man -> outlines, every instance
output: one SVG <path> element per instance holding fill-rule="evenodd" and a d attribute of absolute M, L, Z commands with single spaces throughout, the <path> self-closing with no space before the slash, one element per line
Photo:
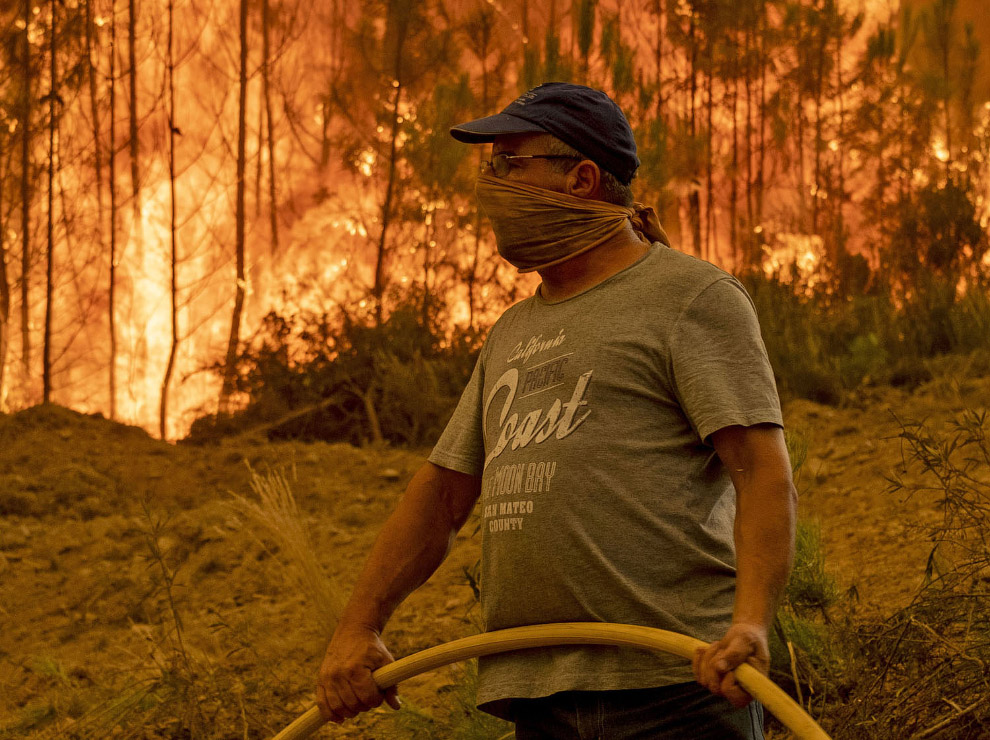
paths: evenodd
<path fill-rule="evenodd" d="M 535 623 L 594 621 L 647 625 L 687 633 L 711 642 L 688 666 L 676 658 L 610 647 L 576 646 L 521 651 L 481 659 L 478 702 L 481 709 L 516 722 L 516 738 L 762 739 L 762 711 L 736 683 L 731 670 L 743 662 L 768 670 L 768 632 L 792 562 L 795 498 L 776 391 L 752 304 L 738 281 L 714 266 L 670 249 L 653 212 L 631 204 L 629 185 L 639 164 L 631 130 L 619 107 L 603 93 L 578 85 L 549 82 L 526 93 L 498 114 L 452 128 L 456 140 L 492 144 L 492 160 L 477 182 L 478 199 L 492 224 L 500 254 L 522 271 L 537 270 L 543 280 L 536 294 L 508 309 L 491 330 L 468 386 L 446 430 L 383 528 L 329 646 L 319 675 L 318 700 L 324 718 L 339 722 L 386 701 L 397 707 L 395 691 L 378 692 L 370 672 L 392 660 L 379 635 L 396 606 L 434 572 L 480 497 L 483 521 L 482 606 L 487 631 Z"/>

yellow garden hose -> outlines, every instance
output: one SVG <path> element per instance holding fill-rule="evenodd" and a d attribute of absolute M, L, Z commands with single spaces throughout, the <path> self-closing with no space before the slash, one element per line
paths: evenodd
<path fill-rule="evenodd" d="M 382 667 L 373 673 L 373 679 L 380 689 L 386 689 L 414 676 L 449 664 L 476 657 L 530 648 L 582 644 L 606 645 L 650 650 L 674 654 L 690 660 L 697 649 L 708 644 L 688 636 L 655 628 L 607 623 L 586 623 L 582 622 L 536 625 L 495 631 L 464 638 L 421 651 Z M 764 675 L 748 664 L 742 664 L 734 672 L 739 684 L 760 702 L 800 740 L 830 740 L 821 728 L 796 702 Z M 303 740 L 325 723 L 317 707 L 313 706 L 278 734 L 273 740 Z"/>

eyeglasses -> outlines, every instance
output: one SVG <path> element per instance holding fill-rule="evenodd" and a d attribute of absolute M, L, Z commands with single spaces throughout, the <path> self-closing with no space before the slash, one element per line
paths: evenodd
<path fill-rule="evenodd" d="M 579 160 L 584 159 L 584 157 L 573 155 L 554 155 L 550 154 L 520 155 L 498 154 L 493 156 L 492 161 L 486 161 L 482 163 L 482 172 L 487 172 L 489 169 L 497 178 L 504 178 L 514 166 L 510 163 L 514 160 L 527 159 L 540 159 L 555 160 L 562 159 Z"/>

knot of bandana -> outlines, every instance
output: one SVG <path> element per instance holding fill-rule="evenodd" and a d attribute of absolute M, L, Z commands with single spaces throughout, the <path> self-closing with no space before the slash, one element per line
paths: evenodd
<path fill-rule="evenodd" d="M 476 192 L 480 204 L 492 224 L 499 254 L 522 272 L 530 272 L 558 264 L 606 243 L 631 225 L 638 237 L 647 245 L 658 241 L 669 247 L 670 242 L 653 208 L 638 203 L 630 208 L 595 200 L 589 200 L 525 184 L 507 181 L 488 175 L 478 177 Z"/>

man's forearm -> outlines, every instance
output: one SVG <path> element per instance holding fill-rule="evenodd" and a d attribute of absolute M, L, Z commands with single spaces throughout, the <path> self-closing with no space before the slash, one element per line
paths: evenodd
<path fill-rule="evenodd" d="M 739 492 L 735 527 L 735 537 L 737 564 L 737 579 L 733 621 L 762 625 L 769 629 L 788 579 L 794 557 L 795 493 L 789 478 L 764 480 L 755 477 L 750 483 L 750 490 Z"/>
<path fill-rule="evenodd" d="M 405 598 L 431 576 L 443 561 L 457 532 L 469 514 L 474 500 L 468 502 L 463 480 L 453 487 L 435 467 L 427 464 L 414 475 L 395 510 L 385 522 L 340 619 L 340 625 L 360 625 L 381 632 L 394 611 Z"/>

